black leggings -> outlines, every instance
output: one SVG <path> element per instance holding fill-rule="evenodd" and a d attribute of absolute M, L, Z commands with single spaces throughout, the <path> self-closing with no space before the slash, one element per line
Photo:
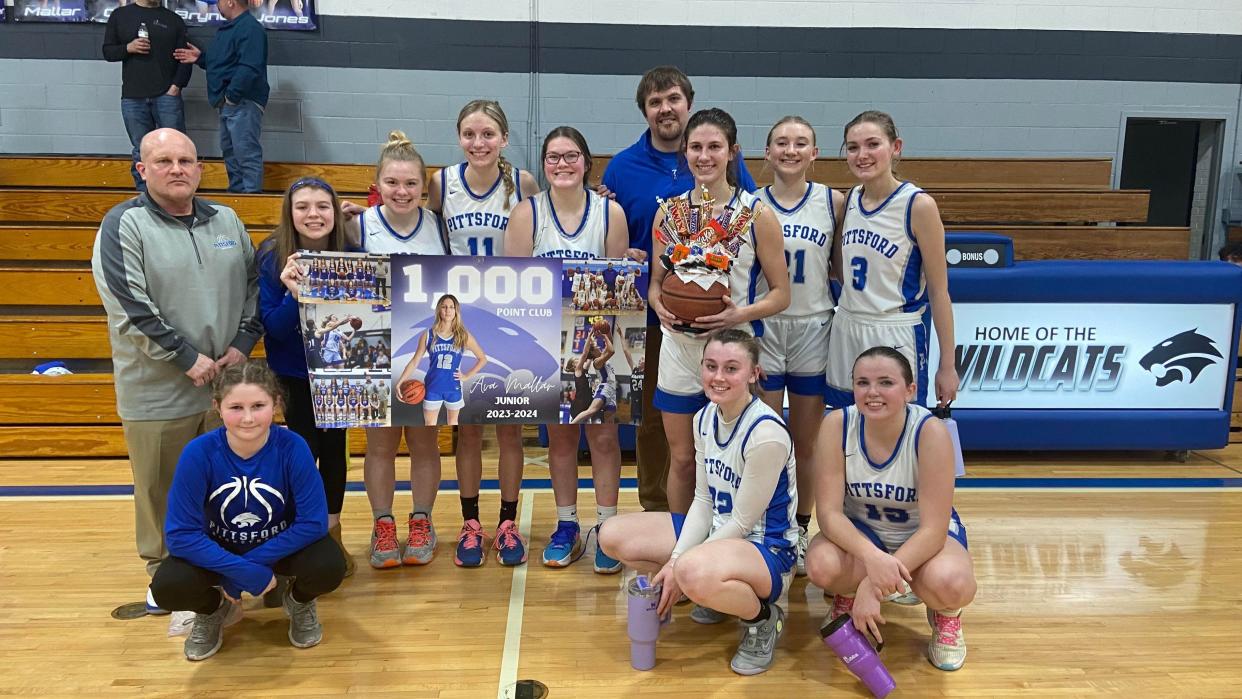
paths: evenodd
<path fill-rule="evenodd" d="M 196 566 L 183 559 L 171 556 L 162 562 L 151 582 L 151 590 L 157 605 L 168 611 L 192 611 L 209 615 L 218 608 L 222 597 L 220 590 L 221 576 L 216 572 Z M 294 577 L 292 593 L 296 601 L 307 602 L 336 589 L 343 579 L 345 572 L 345 561 L 340 548 L 331 537 L 325 537 L 277 562 L 273 569 L 275 574 Z"/>
<path fill-rule="evenodd" d="M 326 496 L 329 514 L 339 514 L 342 510 L 345 490 L 348 459 L 346 429 L 320 429 L 315 424 L 310 384 L 308 379 L 278 376 L 287 396 L 285 411 L 285 421 L 288 428 L 302 437 L 308 443 L 311 452 L 317 461 Z"/>

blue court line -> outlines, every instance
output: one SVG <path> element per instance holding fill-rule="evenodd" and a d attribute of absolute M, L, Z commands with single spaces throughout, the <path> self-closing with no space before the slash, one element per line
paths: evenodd
<path fill-rule="evenodd" d="M 1242 488 L 1242 478 L 1040 478 L 968 478 L 957 479 L 956 488 L 964 490 L 989 488 L 996 489 L 1060 489 L 1080 488 L 1104 490 L 1118 488 L 1170 489 L 1225 489 Z M 24 497 L 95 496 L 107 495 L 124 496 L 134 494 L 132 485 L 110 485 L 42 486 L 0 486 L 0 497 Z M 547 489 L 552 487 L 551 479 L 523 479 L 522 488 Z M 499 481 L 494 479 L 482 480 L 481 491 L 499 490 Z M 457 480 L 442 480 L 440 486 L 441 490 L 455 490 L 459 486 Z M 347 491 L 362 492 L 365 488 L 363 482 L 349 482 L 346 486 Z M 637 488 L 637 478 L 622 478 L 620 488 Z M 592 478 L 583 478 L 578 483 L 581 489 L 593 488 Z M 397 489 L 409 489 L 409 481 L 397 481 Z"/>

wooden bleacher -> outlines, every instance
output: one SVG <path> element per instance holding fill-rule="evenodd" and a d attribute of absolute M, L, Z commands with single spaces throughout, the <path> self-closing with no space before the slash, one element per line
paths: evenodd
<path fill-rule="evenodd" d="M 106 324 L 88 264 L 98 222 L 112 206 L 132 196 L 128 158 L 0 157 L 0 307 L 0 336 L 8 338 L 0 353 L 0 361 L 28 366 L 52 359 L 104 362 L 110 358 Z M 936 197 L 948 230 L 989 230 L 1013 236 L 1018 259 L 1187 259 L 1189 230 L 1125 225 L 1146 221 L 1147 192 L 1110 190 L 1111 162 L 1106 159 L 959 159 L 929 158 L 902 160 L 901 175 L 918 183 Z M 0 457 L 45 457 L 68 456 L 115 457 L 125 453 L 110 374 L 49 377 L 0 373 Z M 296 179 L 309 173 L 327 180 L 346 196 L 362 196 L 373 177 L 373 166 L 269 163 L 264 167 L 267 194 L 239 195 L 224 193 L 225 175 L 220 162 L 205 162 L 202 194 L 234 208 L 246 223 L 257 244 L 279 220 L 280 192 Z M 813 178 L 843 189 L 851 180 L 841 159 L 823 159 L 812 169 Z M 749 163 L 752 172 L 761 184 L 771 179 L 761 161 Z M 365 443 L 363 430 L 351 430 L 350 447 L 357 454 Z M 598 178 L 607 159 L 597 159 L 594 172 Z"/>

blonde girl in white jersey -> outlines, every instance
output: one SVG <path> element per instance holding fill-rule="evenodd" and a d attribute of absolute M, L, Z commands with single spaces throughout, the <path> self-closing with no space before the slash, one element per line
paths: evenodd
<path fill-rule="evenodd" d="M 761 199 L 771 207 L 781 225 L 790 277 L 790 305 L 785 311 L 763 320 L 764 334 L 760 340 L 763 400 L 779 413 L 788 393 L 789 427 L 793 436 L 799 471 L 798 554 L 797 574 L 804 575 L 807 534 L 814 504 L 813 483 L 814 446 L 824 411 L 824 370 L 827 362 L 829 329 L 833 304 L 829 282 L 830 274 L 839 280 L 840 260 L 831 260 L 843 210 L 844 195 L 830 188 L 807 180 L 807 172 L 819 156 L 814 128 L 801 116 L 785 116 L 769 130 L 764 155 L 774 174 L 773 184 L 757 191 Z"/>
<path fill-rule="evenodd" d="M 733 615 L 742 620 L 742 640 L 730 664 L 737 674 L 754 675 L 770 669 L 786 615 L 777 603 L 784 588 L 788 586 L 796 558 L 796 470 L 791 439 L 779 415 L 755 396 L 759 374 L 759 350 L 755 339 L 740 329 L 725 329 L 708 340 L 701 362 L 701 382 L 711 402 L 694 416 L 695 496 L 688 514 L 645 512 L 617 516 L 601 528 L 600 543 L 607 553 L 641 570 L 660 569 L 651 582 L 662 586 L 659 611 L 663 615 L 684 594 L 700 606 L 690 616 L 701 624 L 723 621 L 722 615 Z M 701 617 L 701 611 L 716 609 L 716 618 Z"/>
<path fill-rule="evenodd" d="M 593 162 L 585 137 L 574 127 L 562 126 L 553 129 L 542 142 L 541 159 L 550 189 L 535 195 L 512 211 L 505 239 L 505 255 L 570 259 L 615 258 L 625 256 L 628 237 L 626 219 L 620 205 L 584 187 Z M 548 424 L 549 447 L 548 461 L 557 512 L 557 526 L 541 556 L 545 566 L 561 568 L 570 565 L 582 553 L 583 543 L 577 513 L 578 472 L 577 455 L 581 429 L 578 425 Z M 597 510 L 597 527 L 617 512 L 621 459 L 616 422 L 584 426 L 590 450 Z M 620 563 L 603 555 L 597 548 L 594 569 L 599 574 L 620 572 Z M 585 362 L 588 352 L 586 347 L 579 362 Z M 594 334 L 587 341 L 594 343 Z"/>
<path fill-rule="evenodd" d="M 509 129 L 507 118 L 497 101 L 476 100 L 464 105 L 457 120 L 458 139 L 466 158 L 464 162 L 443 168 L 430 183 L 427 206 L 440 214 L 444 222 L 451 253 L 455 255 L 495 255 L 503 252 L 504 233 L 510 214 L 520 201 L 538 192 L 537 183 L 531 173 L 518 171 L 503 157 L 502 150 L 508 145 Z M 479 519 L 478 492 L 482 474 L 482 425 L 460 425 L 458 429 L 458 441 L 456 458 L 463 522 L 458 541 L 455 562 L 462 567 L 480 567 L 486 558 L 483 548 L 485 534 Z M 516 525 L 517 505 L 524 463 L 520 425 L 496 425 L 499 450 L 498 472 L 501 492 L 501 509 L 494 544 L 497 560 L 505 565 L 519 565 L 527 560 L 526 544 Z"/>
<path fill-rule="evenodd" d="M 434 558 L 437 538 L 430 518 L 442 474 L 436 427 L 367 427 L 367 447 L 364 462 L 364 480 L 374 519 L 369 561 L 372 567 L 381 569 L 409 565 L 424 565 Z M 376 182 L 383 204 L 365 209 L 346 201 L 341 208 L 347 213 L 347 234 L 369 253 L 385 254 L 402 253 L 439 255 L 448 254 L 438 216 L 421 205 L 427 174 L 423 159 L 402 131 L 392 131 L 381 152 L 376 171 Z M 395 486 L 395 460 L 403 433 L 410 453 L 410 479 L 413 504 L 408 519 L 408 539 L 403 547 L 397 540 L 395 520 L 392 512 Z"/>
<path fill-rule="evenodd" d="M 860 184 L 849 193 L 840 237 L 843 284 L 829 344 L 826 398 L 829 405 L 844 406 L 851 402 L 849 369 L 857 355 L 871 346 L 889 346 L 899 350 L 911 361 L 919 389 L 914 400 L 925 404 L 928 384 L 928 304 L 939 342 L 940 364 L 934 375 L 934 392 L 940 406 L 955 399 L 960 381 L 955 368 L 955 344 L 945 256 L 944 228 L 935 201 L 914 184 L 898 180 L 893 169 L 904 145 L 891 118 L 886 112 L 865 111 L 849 122 L 844 129 L 844 148 L 848 166 Z"/>
<path fill-rule="evenodd" d="M 879 628 L 885 621 L 880 612 L 881 601 L 905 594 L 908 585 L 926 603 L 932 635 L 927 651 L 928 660 L 940 670 L 957 670 L 964 662 L 966 651 L 960 617 L 962 608 L 972 601 L 977 590 L 965 530 L 953 507 L 954 463 L 952 443 L 945 426 L 923 406 L 911 403 L 917 391 L 910 366 L 903 353 L 886 346 L 866 349 L 853 365 L 854 405 L 828 414 L 819 435 L 816 510 L 821 533 L 812 540 L 806 559 L 810 581 L 836 595 L 828 621 L 849 612 L 856 627 L 882 641 Z"/>
<path fill-rule="evenodd" d="M 753 328 L 753 322 L 784 310 L 789 304 L 789 275 L 785 264 L 780 226 L 770 208 L 738 186 L 737 163 L 741 156 L 735 120 L 720 108 L 701 110 L 690 117 L 684 132 L 684 153 L 696 183 L 687 195 L 695 206 L 701 203 L 700 191 L 705 186 L 715 200 L 712 217 L 719 216 L 728 205 L 737 210 L 743 203 L 755 209 L 748 243 L 742 246 L 730 273 L 730 295 L 724 295 L 725 311 L 696 319 L 692 326 L 706 332 L 694 336 L 672 328 L 678 319 L 664 308 L 659 290 L 666 271 L 661 263 L 653 263 L 648 293 L 650 307 L 659 318 L 665 337 L 660 350 L 660 369 L 654 403 L 660 409 L 671 458 L 666 489 L 670 511 L 684 513 L 690 505 L 694 484 L 694 454 L 692 415 L 707 403 L 698 374 L 699 361 L 711 331 L 734 327 Z M 766 282 L 767 293 L 757 301 L 755 291 Z M 658 228 L 664 219 L 659 212 L 653 225 Z"/>

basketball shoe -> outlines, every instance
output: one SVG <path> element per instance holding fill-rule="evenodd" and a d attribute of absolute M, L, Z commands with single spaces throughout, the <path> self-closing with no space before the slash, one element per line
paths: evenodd
<path fill-rule="evenodd" d="M 474 518 L 464 522 L 458 538 L 454 561 L 456 565 L 463 567 L 479 567 L 483 565 L 485 557 L 483 549 L 484 537 L 480 522 Z"/>
<path fill-rule="evenodd" d="M 395 520 L 390 516 L 383 516 L 375 520 L 371 539 L 369 563 L 372 567 L 378 569 L 397 567 L 401 565 L 401 559 L 399 546 L 396 536 Z"/>
<path fill-rule="evenodd" d="M 497 559 L 502 565 L 511 566 L 519 565 L 527 561 L 527 542 L 522 536 L 513 520 L 505 520 L 498 527 L 493 544 Z"/>
<path fill-rule="evenodd" d="M 932 665 L 943 671 L 955 671 L 963 666 L 966 655 L 966 646 L 961 628 L 960 609 L 937 611 L 927 609 L 927 618 L 933 634 L 927 649 L 927 657 Z"/>
<path fill-rule="evenodd" d="M 434 558 L 437 539 L 434 527 L 428 516 L 422 513 L 410 514 L 408 522 L 409 533 L 402 560 L 403 565 L 425 565 Z"/>

